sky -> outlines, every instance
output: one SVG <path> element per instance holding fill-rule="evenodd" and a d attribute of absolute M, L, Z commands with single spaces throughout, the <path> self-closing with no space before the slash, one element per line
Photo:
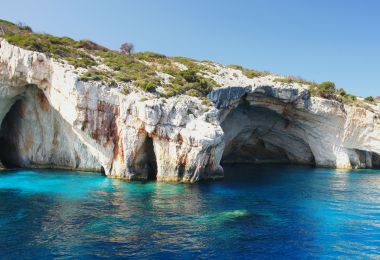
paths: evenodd
<path fill-rule="evenodd" d="M 328 80 L 356 95 L 363 96 L 380 96 L 380 1 L 374 0 L 232 0 L 107 0 L 66 0 L 62 1 L 44 0 L 0 0 L 0 18 L 16 22 L 24 22 L 38 32 L 44 32 L 60 36 L 69 36 L 75 39 L 90 39 L 109 48 L 116 49 L 124 42 L 133 42 L 137 51 L 151 51 L 165 54 L 169 56 L 184 56 L 202 60 L 211 60 L 224 64 L 239 64 L 249 68 L 269 71 L 284 75 L 293 75 L 320 82 Z"/>

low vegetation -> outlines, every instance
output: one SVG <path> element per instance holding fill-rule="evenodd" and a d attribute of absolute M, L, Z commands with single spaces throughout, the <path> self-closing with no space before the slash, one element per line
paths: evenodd
<path fill-rule="evenodd" d="M 106 82 L 108 83 L 112 78 L 109 73 L 105 72 L 105 71 L 92 68 L 89 69 L 81 75 L 80 80 L 85 82 L 92 81 L 99 81 Z"/>
<path fill-rule="evenodd" d="M 226 67 L 242 71 L 243 75 L 244 75 L 249 78 L 263 77 L 264 76 L 270 75 L 270 72 L 263 71 L 259 71 L 252 69 L 248 69 L 243 67 L 239 65 L 229 65 Z"/>
<path fill-rule="evenodd" d="M 364 100 L 368 102 L 372 102 L 370 103 L 375 102 L 375 99 L 371 96 L 369 96 L 364 99 Z"/>
<path fill-rule="evenodd" d="M 274 82 L 278 82 L 286 84 L 298 83 L 304 85 L 308 85 L 309 93 L 310 91 L 311 96 L 321 97 L 326 99 L 335 100 L 342 103 L 370 109 L 367 103 L 374 103 L 375 99 L 372 96 L 364 98 L 364 100 L 360 100 L 359 98 L 354 95 L 348 93 L 342 88 L 337 89 L 335 83 L 328 81 L 323 82 L 319 84 L 313 81 L 306 80 L 300 77 L 294 76 L 287 76 L 285 77 L 279 77 L 274 79 Z"/>
<path fill-rule="evenodd" d="M 166 92 L 166 96 L 172 96 L 180 94 L 186 94 L 192 96 L 205 96 L 214 88 L 220 87 L 214 80 L 207 78 L 203 76 L 204 72 L 209 70 L 209 67 L 199 63 L 191 59 L 182 57 L 173 57 L 174 62 L 180 63 L 186 66 L 187 68 L 186 70 L 182 70 L 176 66 L 169 65 L 163 66 L 163 72 L 167 74 L 171 75 L 170 83 L 164 85 Z"/>
<path fill-rule="evenodd" d="M 68 37 L 57 37 L 47 34 L 33 32 L 32 28 L 24 24 L 15 24 L 4 20 L 0 20 L 0 36 L 6 39 L 9 43 L 29 50 L 42 52 L 52 57 L 65 60 L 76 68 L 84 68 L 88 70 L 80 75 L 80 80 L 85 81 L 99 81 L 109 84 L 117 81 L 126 83 L 130 82 L 144 91 L 155 92 L 157 87 L 161 87 L 165 90 L 161 94 L 165 96 L 172 96 L 182 94 L 186 94 L 196 96 L 205 96 L 214 88 L 219 86 L 216 82 L 204 76 L 204 73 L 211 68 L 191 59 L 180 57 L 167 57 L 161 54 L 150 52 L 133 53 L 134 47 L 131 43 L 123 43 L 119 52 L 108 49 L 89 40 L 85 40 L 77 41 Z M 171 76 L 169 82 L 164 82 L 157 72 L 167 73 Z M 106 71 L 96 68 L 99 63 L 103 63 L 109 67 L 112 71 Z M 184 70 L 174 64 L 178 62 L 184 65 L 188 68 Z"/>
<path fill-rule="evenodd" d="M 0 19 L 0 22 L 2 37 L 12 44 L 26 49 L 45 53 L 55 58 L 62 58 L 75 67 L 82 67 L 86 68 L 97 64 L 95 60 L 87 53 L 80 48 L 84 47 L 84 41 L 76 41 L 68 37 L 56 37 L 48 34 L 34 33 L 30 27 L 23 24 L 19 24 L 17 25 Z"/>
<path fill-rule="evenodd" d="M 288 84 L 297 83 L 305 85 L 311 85 L 315 84 L 315 82 L 309 81 L 297 76 L 288 76 L 280 78 L 275 78 L 274 81 L 275 82 L 283 83 Z"/>
<path fill-rule="evenodd" d="M 340 102 L 344 104 L 353 105 L 353 106 L 362 107 L 371 110 L 373 109 L 369 105 L 369 103 L 375 104 L 375 99 L 371 96 L 361 99 L 354 95 L 348 93 L 342 88 L 336 88 L 335 82 L 327 81 L 321 83 L 317 83 L 313 81 L 306 80 L 300 77 L 294 76 L 287 76 L 285 77 L 279 77 L 274 79 L 274 82 L 277 82 L 287 84 L 291 84 L 296 83 L 304 85 L 307 85 L 311 96 L 319 97 Z"/>
<path fill-rule="evenodd" d="M 334 99 L 336 100 L 338 96 L 339 96 L 343 93 L 339 93 L 339 89 L 338 92 L 335 87 L 335 83 L 328 81 L 317 84 L 310 84 L 309 89 L 310 92 L 312 96 L 317 96 L 328 99 Z M 346 93 L 342 94 L 345 95 L 345 94 Z"/>
<path fill-rule="evenodd" d="M 362 107 L 367 109 L 372 110 L 368 103 L 374 103 L 375 99 L 371 96 L 364 99 L 360 99 L 356 96 L 348 93 L 342 88 L 336 89 L 335 83 L 328 81 L 318 84 L 314 83 L 309 86 L 309 90 L 311 95 L 321 97 L 326 99 L 335 100 L 344 104 L 353 105 L 353 106 Z"/>
<path fill-rule="evenodd" d="M 43 33 L 34 33 L 32 28 L 22 23 L 16 24 L 0 19 L 0 36 L 12 44 L 29 50 L 41 52 L 57 59 L 62 59 L 76 68 L 82 68 L 87 69 L 80 76 L 81 81 L 97 81 L 116 86 L 120 83 L 130 83 L 144 91 L 155 92 L 167 97 L 184 94 L 204 98 L 213 89 L 220 86 L 207 75 L 215 72 L 215 67 L 209 62 L 200 62 L 186 57 L 168 57 L 159 53 L 149 52 L 133 53 L 134 47 L 132 43 L 123 43 L 119 52 L 109 49 L 89 40 L 83 40 L 77 41 L 68 37 L 57 37 Z M 361 100 L 355 96 L 347 93 L 342 89 L 336 89 L 335 84 L 329 81 L 318 84 L 295 76 L 277 77 L 273 81 L 288 84 L 297 83 L 309 86 L 311 95 L 334 100 L 347 104 L 362 106 L 366 103 L 374 103 L 375 99 L 371 96 Z M 228 65 L 229 68 L 239 70 L 248 78 L 265 77 L 271 73 L 244 68 L 238 65 Z M 106 64 L 111 70 L 100 69 L 97 65 Z M 121 93 L 129 94 L 129 88 L 123 86 Z M 170 76 L 165 79 L 158 73 L 164 73 Z"/>

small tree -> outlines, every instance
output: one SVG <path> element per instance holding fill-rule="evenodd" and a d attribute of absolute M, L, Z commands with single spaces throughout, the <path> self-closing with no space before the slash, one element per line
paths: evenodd
<path fill-rule="evenodd" d="M 120 48 L 120 51 L 121 53 L 131 55 L 133 53 L 134 49 L 134 45 L 131 43 L 125 42 L 127 43 L 123 43 Z"/>
<path fill-rule="evenodd" d="M 20 30 L 29 31 L 29 32 L 33 32 L 32 28 L 26 24 L 22 22 L 19 22 L 17 25 Z"/>

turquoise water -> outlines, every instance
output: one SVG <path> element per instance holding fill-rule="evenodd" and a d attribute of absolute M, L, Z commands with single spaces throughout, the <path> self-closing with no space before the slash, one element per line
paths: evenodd
<path fill-rule="evenodd" d="M 223 181 L 201 183 L 193 185 L 154 183 L 131 183 L 106 178 L 97 174 L 59 171 L 36 170 L 8 171 L 0 174 L 0 257 L 13 259 L 28 258 L 44 259 L 49 258 L 123 258 L 127 257 L 136 258 L 189 259 L 194 257 L 227 259 L 236 258 L 334 258 L 338 257 L 365 258 L 380 256 L 380 172 L 375 170 L 342 171 L 296 167 L 243 166 L 225 166 L 226 177 Z"/>

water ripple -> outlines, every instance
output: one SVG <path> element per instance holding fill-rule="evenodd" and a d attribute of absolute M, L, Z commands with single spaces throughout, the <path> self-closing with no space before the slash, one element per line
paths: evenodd
<path fill-rule="evenodd" d="M 231 168 L 227 167 L 225 181 L 192 185 L 156 183 L 130 183 L 119 180 L 108 179 L 96 174 L 55 171 L 17 171 L 0 174 L 0 258 L 95 258 L 112 257 L 181 259 L 186 258 L 261 258 L 380 258 L 380 174 L 374 170 L 346 171 L 293 167 L 235 166 Z"/>

